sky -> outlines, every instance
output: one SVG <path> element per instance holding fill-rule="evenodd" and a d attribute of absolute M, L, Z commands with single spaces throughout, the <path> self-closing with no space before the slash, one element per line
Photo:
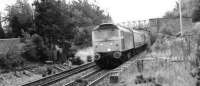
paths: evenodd
<path fill-rule="evenodd" d="M 97 4 L 101 7 L 107 12 L 110 14 L 114 22 L 119 23 L 117 22 L 122 22 L 138 20 L 145 20 L 151 18 L 156 18 L 161 17 L 168 11 L 172 10 L 175 6 L 176 3 L 175 2 L 179 0 L 96 0 Z M 6 6 L 6 5 L 10 5 L 15 3 L 16 0 L 1 0 L 0 6 L 0 10 L 3 14 L 5 13 L 4 10 Z M 29 2 L 32 2 L 34 0 L 29 0 Z"/>
<path fill-rule="evenodd" d="M 112 17 L 115 22 L 133 21 L 134 20 L 145 20 L 150 18 L 154 18 L 161 17 L 168 11 L 172 10 L 175 7 L 176 3 L 174 3 L 178 0 L 97 0 L 98 3 L 99 1 L 99 5 L 108 11 Z"/>
<path fill-rule="evenodd" d="M 2 15 L 5 15 L 6 14 L 5 10 L 8 5 L 10 5 L 14 4 L 17 0 L 1 0 L 0 5 L 0 11 Z M 32 0 L 28 0 L 29 3 L 32 3 L 34 1 Z"/>

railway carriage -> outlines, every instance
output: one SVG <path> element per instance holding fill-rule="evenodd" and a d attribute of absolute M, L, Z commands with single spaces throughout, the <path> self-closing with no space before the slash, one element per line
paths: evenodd
<path fill-rule="evenodd" d="M 95 55 L 94 61 L 95 59 L 96 64 L 102 68 L 106 69 L 110 69 L 114 68 L 118 66 L 129 59 L 135 54 L 137 53 L 137 51 L 136 49 L 147 44 L 147 42 L 149 42 L 148 34 L 144 31 L 139 31 L 125 28 L 112 24 L 102 24 L 98 26 L 92 31 L 92 42 Z"/>

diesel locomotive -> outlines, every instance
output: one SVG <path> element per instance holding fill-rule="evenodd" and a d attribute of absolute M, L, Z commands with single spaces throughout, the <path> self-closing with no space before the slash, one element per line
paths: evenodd
<path fill-rule="evenodd" d="M 92 34 L 92 44 L 94 52 L 94 60 L 97 65 L 102 68 L 107 69 L 112 69 L 117 67 L 121 64 L 129 59 L 134 55 L 137 53 L 137 49 L 143 46 L 147 46 L 151 44 L 150 43 L 149 32 L 141 30 L 137 30 L 126 28 L 113 24 L 102 24 L 93 29 Z"/>

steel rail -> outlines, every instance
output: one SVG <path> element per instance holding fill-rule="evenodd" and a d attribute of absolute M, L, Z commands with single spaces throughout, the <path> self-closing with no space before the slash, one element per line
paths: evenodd
<path fill-rule="evenodd" d="M 61 80 L 76 74 L 91 68 L 95 67 L 97 65 L 93 62 L 91 63 L 85 64 L 78 67 L 74 68 L 70 70 L 67 70 L 57 74 L 46 77 L 32 82 L 22 85 L 23 86 L 47 86 L 55 83 L 59 81 L 61 81 Z"/>
<path fill-rule="evenodd" d="M 97 69 L 97 70 L 91 72 L 83 76 L 78 79 L 72 81 L 64 85 L 65 86 L 74 86 L 78 83 L 75 81 L 88 78 L 96 74 L 101 71 L 101 69 Z"/>
<path fill-rule="evenodd" d="M 110 72 L 108 71 L 104 73 L 99 77 L 89 82 L 86 86 L 95 86 L 97 84 L 109 75 Z"/>

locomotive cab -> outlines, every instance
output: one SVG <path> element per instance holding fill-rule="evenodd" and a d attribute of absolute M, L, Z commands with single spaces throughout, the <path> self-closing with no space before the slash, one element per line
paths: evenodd
<path fill-rule="evenodd" d="M 97 29 L 92 32 L 93 44 L 94 52 L 97 52 L 102 53 L 116 51 L 120 51 L 120 41 L 121 37 L 120 36 L 120 32 L 117 28 L 117 27 L 110 25 L 103 25 L 105 26 L 101 26 Z"/>
<path fill-rule="evenodd" d="M 103 25 L 99 25 L 97 28 L 92 31 L 92 39 L 93 47 L 95 55 L 94 61 L 99 61 L 101 58 L 101 60 L 102 61 L 117 61 L 113 63 L 122 63 L 124 61 L 120 60 L 122 55 L 122 50 L 123 52 L 125 48 L 128 48 L 128 46 L 124 46 L 125 44 L 125 40 L 124 42 L 125 38 L 124 40 L 125 34 L 124 36 L 125 32 L 128 32 L 130 31 L 125 29 L 123 30 L 121 30 L 123 29 L 119 27 L 115 25 L 111 24 L 101 24 Z M 113 62 L 106 62 L 108 63 L 112 63 Z M 127 31 L 124 32 L 124 31 L 125 30 Z M 102 59 L 106 59 L 104 60 L 102 60 Z M 102 63 L 102 62 L 100 62 L 98 63 Z M 131 37 L 130 35 L 128 36 Z M 133 42 L 129 43 L 130 44 Z M 133 33 L 129 33 L 131 34 Z M 115 64 L 117 65 L 119 64 Z"/>

